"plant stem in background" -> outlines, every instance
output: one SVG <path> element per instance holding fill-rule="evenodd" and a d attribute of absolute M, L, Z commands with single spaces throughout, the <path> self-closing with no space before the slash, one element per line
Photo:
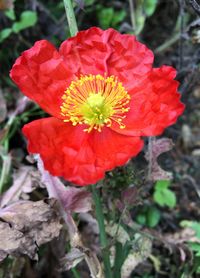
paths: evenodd
<path fill-rule="evenodd" d="M 133 0 L 129 0 L 130 13 L 130 17 L 133 31 L 135 31 L 136 27 L 135 13 L 134 9 L 134 5 Z"/>
<path fill-rule="evenodd" d="M 69 26 L 69 28 L 71 36 L 75 36 L 78 31 L 77 23 L 76 20 L 73 7 L 72 2 L 71 0 L 63 0 L 65 8 L 67 18 Z"/>
<path fill-rule="evenodd" d="M 104 222 L 104 218 L 99 191 L 94 184 L 93 186 L 92 184 L 92 189 L 93 199 L 95 204 L 95 208 L 96 216 L 98 222 L 100 235 L 100 242 L 102 250 L 102 254 L 104 266 L 105 276 L 106 278 L 110 278 L 112 277 L 112 273 L 111 269 L 109 253 L 107 237 L 106 235 Z"/>

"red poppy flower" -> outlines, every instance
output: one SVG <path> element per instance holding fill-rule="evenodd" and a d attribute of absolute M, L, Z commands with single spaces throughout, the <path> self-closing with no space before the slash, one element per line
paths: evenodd
<path fill-rule="evenodd" d="M 126 163 L 131 157 L 136 156 L 141 150 L 144 144 L 139 136 L 151 136 L 160 135 L 166 127 L 175 123 L 178 116 L 184 111 L 184 106 L 180 101 L 180 95 L 177 91 L 178 82 L 173 80 L 177 72 L 171 67 L 165 66 L 158 68 L 152 68 L 153 54 L 146 46 L 137 41 L 133 35 L 123 35 L 112 29 L 104 30 L 94 27 L 84 31 L 79 32 L 76 36 L 64 41 L 58 52 L 52 44 L 45 40 L 37 41 L 33 47 L 22 53 L 15 63 L 11 71 L 11 77 L 24 94 L 39 104 L 51 117 L 34 121 L 24 126 L 23 131 L 28 140 L 28 152 L 33 153 L 39 153 L 43 159 L 45 167 L 52 175 L 61 176 L 74 183 L 80 185 L 92 184 L 104 177 L 105 172 Z"/>

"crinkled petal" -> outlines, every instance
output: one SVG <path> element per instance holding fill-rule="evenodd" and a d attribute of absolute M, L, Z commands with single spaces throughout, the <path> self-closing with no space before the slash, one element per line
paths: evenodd
<path fill-rule="evenodd" d="M 81 74 L 85 75 L 90 74 L 100 74 L 104 75 L 106 73 L 108 76 L 113 75 L 118 76 L 127 89 L 134 83 L 141 79 L 141 77 L 151 69 L 154 56 L 152 52 L 144 45 L 136 40 L 135 36 L 131 35 L 124 35 L 111 28 L 105 30 L 95 27 L 93 27 L 85 31 L 78 32 L 76 36 L 69 39 L 63 42 L 60 48 L 60 53 L 65 61 L 67 66 L 78 76 Z"/>
<path fill-rule="evenodd" d="M 102 132 L 94 131 L 87 133 L 82 130 L 86 127 L 79 125 L 75 127 L 70 124 L 54 118 L 46 118 L 31 122 L 23 127 L 23 132 L 28 140 L 28 151 L 31 153 L 39 153 L 43 160 L 45 167 L 52 175 L 61 176 L 74 183 L 80 185 L 87 185 L 95 183 L 104 177 L 105 171 L 110 170 L 117 166 L 123 165 L 133 156 L 137 155 L 143 146 L 143 141 L 138 137 L 125 136 L 115 132 L 107 128 L 103 128 Z"/>
<path fill-rule="evenodd" d="M 72 75 L 71 71 L 67 68 L 58 52 L 52 44 L 45 40 L 42 40 L 35 43 L 33 47 L 28 50 L 24 51 L 20 57 L 16 61 L 11 70 L 10 75 L 11 79 L 15 82 L 23 93 L 31 99 L 40 105 L 43 110 L 56 117 L 61 118 L 60 111 L 60 106 L 62 102 L 61 96 L 65 93 L 64 92 L 69 85 L 72 79 Z"/>
<path fill-rule="evenodd" d="M 176 75 L 176 71 L 173 67 L 167 66 L 162 66 L 161 68 L 157 68 L 153 69 L 148 75 L 144 77 L 142 81 L 129 92 L 131 95 L 130 111 L 127 113 L 126 118 L 123 122 L 126 126 L 124 129 L 120 129 L 118 125 L 113 124 L 112 129 L 122 134 L 130 135 L 135 136 L 153 136 L 160 135 L 165 128 L 175 123 L 178 117 L 183 113 L 184 109 L 184 104 L 180 102 L 180 94 L 177 90 L 180 83 L 174 79 Z"/>

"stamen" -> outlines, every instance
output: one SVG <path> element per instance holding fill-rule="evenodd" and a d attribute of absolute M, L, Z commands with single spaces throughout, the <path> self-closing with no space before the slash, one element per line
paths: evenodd
<path fill-rule="evenodd" d="M 118 81 L 117 77 L 113 76 L 105 77 L 99 74 L 95 75 L 90 74 L 85 76 L 81 75 L 79 79 L 72 81 L 70 85 L 64 93 L 63 97 L 62 95 L 63 102 L 61 106 L 61 115 L 65 117 L 64 122 L 72 122 L 72 125 L 76 126 L 78 124 L 85 124 L 89 126 L 83 131 L 90 132 L 94 129 L 100 132 L 104 126 L 111 127 L 114 122 L 118 124 L 121 129 L 125 128 L 125 125 L 123 124 L 123 120 L 126 116 L 126 114 L 130 109 L 129 104 L 130 100 L 130 96 L 123 86 L 121 82 Z"/>

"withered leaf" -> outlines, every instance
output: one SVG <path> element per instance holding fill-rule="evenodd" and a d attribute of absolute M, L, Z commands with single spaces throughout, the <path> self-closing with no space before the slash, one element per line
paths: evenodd
<path fill-rule="evenodd" d="M 137 249 L 135 246 L 135 242 L 133 242 L 132 248 L 129 253 L 122 266 L 121 271 L 121 277 L 124 278 L 129 278 L 131 274 L 131 273 L 135 268 L 136 266 L 144 261 L 150 256 L 152 249 L 152 241 L 147 237 L 140 235 L 136 234 L 138 237 L 136 241 L 137 241 Z M 137 251 L 140 250 L 139 252 Z"/>
<path fill-rule="evenodd" d="M 58 237 L 62 226 L 61 224 L 55 208 L 56 204 L 56 200 L 50 199 L 48 204 L 43 201 L 34 202 L 30 201 L 24 201 L 18 202 L 0 210 L 0 260 L 4 259 L 8 255 L 17 256 L 24 255 L 28 255 L 32 259 L 37 259 L 37 247 L 45 243 L 50 241 L 54 238 Z"/>
<path fill-rule="evenodd" d="M 171 150 L 174 145 L 173 141 L 172 140 L 168 138 L 164 138 L 156 140 L 154 137 L 149 143 L 149 148 L 145 155 L 146 160 L 149 162 L 149 174 L 148 176 L 149 180 L 155 181 L 160 180 L 168 180 L 172 178 L 172 173 L 166 171 L 162 169 L 159 165 L 157 160 L 159 156 L 163 153 L 168 151 Z"/>
<path fill-rule="evenodd" d="M 38 187 L 41 186 L 41 182 L 39 182 L 39 174 L 37 170 L 34 167 L 30 166 L 21 166 L 18 171 L 16 171 L 13 175 L 13 183 L 11 187 L 5 192 L 0 200 L 0 207 L 3 207 L 16 201 L 20 199 L 21 195 L 26 192 L 26 194 L 31 192 Z"/>
<path fill-rule="evenodd" d="M 62 260 L 60 262 L 62 270 L 66 270 L 65 271 L 70 269 L 74 267 L 83 260 L 85 256 L 84 251 L 83 253 L 80 249 L 76 248 L 72 248 L 70 252 L 66 254 L 64 258 L 62 258 Z"/>
<path fill-rule="evenodd" d="M 17 116 L 17 115 L 22 113 L 25 109 L 26 109 L 27 105 L 32 101 L 25 96 L 21 97 L 20 97 L 17 102 L 16 107 L 16 108 L 13 113 L 12 116 Z"/>
<path fill-rule="evenodd" d="M 13 8 L 13 0 L 0 0 L 0 10 L 4 10 Z"/>
<path fill-rule="evenodd" d="M 44 169 L 42 160 L 39 157 L 38 162 L 38 168 L 42 176 L 42 182 L 46 185 L 50 199 L 52 197 L 57 199 L 61 202 L 64 209 L 69 212 L 77 212 L 77 213 L 90 211 L 91 209 L 92 200 L 91 193 L 89 192 L 84 189 L 74 187 L 66 186 L 61 182 L 59 178 L 51 176 L 48 171 Z"/>
<path fill-rule="evenodd" d="M 121 199 L 124 205 L 128 206 L 129 207 L 133 206 L 134 205 L 138 195 L 138 191 L 136 187 L 136 186 L 131 185 L 133 186 L 131 186 L 127 188 L 123 191 L 122 191 L 121 195 Z"/>

